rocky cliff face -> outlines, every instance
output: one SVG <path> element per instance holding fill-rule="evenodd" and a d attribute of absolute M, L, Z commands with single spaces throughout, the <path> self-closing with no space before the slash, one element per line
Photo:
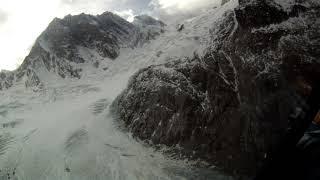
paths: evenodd
<path fill-rule="evenodd" d="M 240 5 L 235 10 L 226 12 L 222 18 L 211 28 L 211 43 L 205 54 L 168 63 L 142 69 L 133 76 L 127 88 L 117 99 L 113 104 L 113 109 L 133 135 L 144 140 L 150 140 L 155 144 L 163 144 L 174 147 L 178 145 L 182 148 L 181 152 L 189 157 L 204 159 L 234 173 L 247 174 L 254 174 L 269 150 L 289 126 L 288 117 L 292 108 L 301 102 L 301 97 L 296 94 L 293 88 L 295 79 L 300 75 L 311 79 L 319 77 L 320 39 L 320 5 L 318 1 L 297 1 L 293 0 L 284 2 L 267 0 L 239 0 Z"/>
<path fill-rule="evenodd" d="M 82 69 L 77 66 L 79 64 L 95 64 L 107 58 L 113 60 L 118 57 L 122 48 L 133 48 L 140 46 L 159 35 L 163 32 L 164 24 L 159 21 L 147 16 L 143 16 L 147 20 L 139 22 L 139 25 L 130 23 L 118 16 L 110 12 L 106 12 L 102 14 L 95 16 L 84 14 L 74 16 L 68 15 L 62 19 L 56 18 L 50 23 L 48 27 L 39 37 L 36 41 L 30 53 L 25 59 L 22 65 L 16 71 L 10 72 L 2 72 L 0 82 L 0 90 L 7 89 L 20 82 L 24 83 L 26 87 L 36 87 L 41 86 L 43 77 L 49 74 L 62 78 L 70 77 L 71 78 L 81 78 Z"/>

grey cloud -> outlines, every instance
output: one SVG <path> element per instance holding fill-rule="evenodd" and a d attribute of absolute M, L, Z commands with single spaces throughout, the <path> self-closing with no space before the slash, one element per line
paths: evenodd
<path fill-rule="evenodd" d="M 83 0 L 61 0 L 61 3 L 64 4 L 73 5 L 77 4 Z"/>
<path fill-rule="evenodd" d="M 142 14 L 152 14 L 150 13 L 149 13 L 151 9 L 149 5 L 152 0 L 60 0 L 60 4 L 63 6 L 68 6 L 70 7 L 72 11 L 77 11 L 75 12 L 79 13 L 86 10 L 85 9 L 91 10 L 91 13 L 95 14 L 94 13 L 95 9 L 99 9 L 99 13 L 102 13 L 102 11 L 108 11 L 115 12 L 120 15 L 124 18 L 126 19 L 129 17 Z"/>
<path fill-rule="evenodd" d="M 150 11 L 150 15 L 158 18 L 164 22 L 168 24 L 176 24 L 181 23 L 182 20 L 188 19 L 198 15 L 206 11 L 211 8 L 214 8 L 221 4 L 221 0 L 199 0 L 188 3 L 188 4 L 187 8 L 178 8 L 177 6 L 167 7 L 165 8 L 160 5 L 159 0 L 152 0 L 149 6 L 152 10 Z"/>
<path fill-rule="evenodd" d="M 3 11 L 0 9 L 0 27 L 2 23 L 3 25 L 8 19 L 8 14 Z"/>
<path fill-rule="evenodd" d="M 148 10 L 149 2 L 150 4 L 151 0 L 129 0 L 127 1 L 126 1 L 124 5 L 128 8 L 129 8 L 137 12 L 142 12 L 146 10 L 147 8 Z"/>
<path fill-rule="evenodd" d="M 130 9 L 131 9 L 136 12 L 141 12 L 148 8 L 148 6 L 151 1 L 152 0 L 92 0 L 60 0 L 61 4 L 69 5 L 73 6 L 77 6 L 83 4 L 91 4 L 99 2 L 99 4 L 103 4 L 106 8 L 106 11 L 115 11 L 113 10 L 120 11 Z"/>
<path fill-rule="evenodd" d="M 165 9 L 159 4 L 159 0 L 61 0 L 62 4 L 71 6 L 75 8 L 82 6 L 83 7 L 90 7 L 90 5 L 98 4 L 103 10 L 108 11 L 117 12 L 121 12 L 129 10 L 132 10 L 133 14 L 136 15 L 143 14 L 147 14 L 152 16 L 158 18 L 166 23 L 172 22 L 174 23 L 182 19 L 186 18 L 191 17 L 200 12 L 199 8 L 197 9 L 185 11 L 174 7 L 170 7 L 170 9 Z M 198 4 L 207 4 L 214 1 L 222 1 L 220 0 L 201 0 Z M 168 12 L 168 10 L 176 12 L 173 14 Z M 126 16 L 124 13 L 123 17 L 126 18 Z M 201 6 L 204 7 L 205 5 Z"/>

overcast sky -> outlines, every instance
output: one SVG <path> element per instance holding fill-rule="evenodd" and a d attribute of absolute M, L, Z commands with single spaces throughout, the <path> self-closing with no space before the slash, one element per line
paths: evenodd
<path fill-rule="evenodd" d="M 108 11 L 117 13 L 128 20 L 131 21 L 135 15 L 144 14 L 148 14 L 166 21 L 170 17 L 176 17 L 180 14 L 186 14 L 198 11 L 203 8 L 220 2 L 220 0 L 0 0 L 0 69 L 13 70 L 21 63 L 28 54 L 35 40 L 55 16 L 61 18 L 68 14 L 78 14 L 82 12 L 95 15 Z"/>

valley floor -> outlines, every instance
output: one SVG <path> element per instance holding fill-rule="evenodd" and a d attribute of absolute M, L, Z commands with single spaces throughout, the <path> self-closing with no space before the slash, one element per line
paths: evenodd
<path fill-rule="evenodd" d="M 140 180 L 145 179 L 149 180 L 156 179 L 162 180 L 171 179 L 232 179 L 214 171 L 192 168 L 187 161 L 170 159 L 152 148 L 144 145 L 119 129 L 118 122 L 111 117 L 108 109 L 113 100 L 125 86 L 132 72 L 127 71 L 114 76 L 95 78 L 96 80 L 65 82 L 37 92 L 19 90 L 19 88 L 8 91 L 1 95 L 0 114 L 0 179 L 53 179 L 72 179 L 76 180 L 87 179 L 103 179 Z"/>

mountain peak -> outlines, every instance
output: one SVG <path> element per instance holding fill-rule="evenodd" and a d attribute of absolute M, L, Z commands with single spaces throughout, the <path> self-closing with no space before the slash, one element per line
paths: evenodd
<path fill-rule="evenodd" d="M 55 18 L 51 21 L 46 29 L 37 39 L 29 54 L 25 59 L 21 66 L 15 71 L 1 79 L 0 85 L 4 81 L 8 82 L 6 88 L 11 87 L 16 81 L 20 81 L 24 79 L 32 79 L 32 82 L 26 82 L 26 86 L 36 86 L 42 81 L 37 72 L 43 72 L 52 73 L 62 78 L 69 77 L 73 77 L 80 78 L 82 69 L 77 65 L 86 63 L 92 65 L 97 62 L 106 59 L 114 60 L 118 57 L 122 48 L 133 48 L 141 45 L 147 41 L 153 39 L 161 33 L 164 23 L 156 20 L 148 16 L 138 16 L 136 22 L 139 20 L 140 25 L 129 22 L 117 15 L 111 12 L 105 12 L 96 16 L 83 13 L 76 15 L 67 15 L 63 18 Z M 88 52 L 93 52 L 89 56 Z"/>

